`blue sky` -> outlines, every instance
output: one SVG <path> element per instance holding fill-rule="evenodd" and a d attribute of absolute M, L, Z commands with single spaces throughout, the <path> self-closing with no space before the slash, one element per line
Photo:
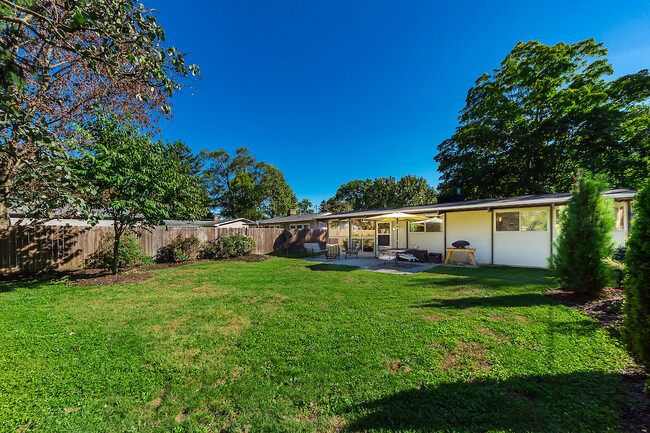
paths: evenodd
<path fill-rule="evenodd" d="M 526 2 L 346 1 L 251 1 L 145 0 L 147 6 L 157 9 L 169 43 L 187 53 L 187 60 L 200 66 L 202 79 L 174 97 L 174 121 L 161 121 L 162 135 L 167 140 L 183 139 L 194 151 L 224 149 L 233 152 L 237 147 L 246 146 L 260 159 L 280 168 L 299 199 L 308 198 L 315 204 L 332 196 L 340 184 L 356 179 L 413 174 L 425 177 L 434 187 L 439 181 L 434 158 L 438 144 L 453 134 L 468 90 L 481 74 L 496 68 L 518 41 L 538 40 L 547 44 L 570 43 L 593 37 L 607 46 L 616 77 L 650 67 L 650 1 Z"/>

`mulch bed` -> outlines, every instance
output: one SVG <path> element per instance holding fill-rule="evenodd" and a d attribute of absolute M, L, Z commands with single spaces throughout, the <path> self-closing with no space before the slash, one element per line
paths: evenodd
<path fill-rule="evenodd" d="M 620 329 L 622 325 L 624 315 L 622 309 L 625 296 L 621 289 L 605 288 L 602 294 L 595 297 L 589 297 L 571 292 L 557 289 L 544 292 L 545 295 L 557 300 L 562 304 L 575 309 L 587 316 L 594 319 L 614 337 L 620 339 Z M 650 398 L 647 394 L 643 393 L 643 387 L 647 376 L 641 367 L 633 364 L 622 372 L 623 380 L 630 385 L 630 391 L 643 399 Z M 644 433 L 650 433 L 650 412 L 637 407 L 627 407 L 623 416 L 635 427 L 634 431 Z"/>
<path fill-rule="evenodd" d="M 144 281 L 154 277 L 156 275 L 148 271 L 174 268 L 196 263 L 210 262 L 212 260 L 194 260 L 176 263 L 161 263 L 145 267 L 135 268 L 121 269 L 119 273 L 115 275 L 111 274 L 109 270 L 103 269 L 83 269 L 75 271 L 42 273 L 35 275 L 13 275 L 0 277 L 0 283 L 9 282 L 21 282 L 37 280 L 46 281 L 67 280 L 71 286 L 104 286 L 116 284 L 134 283 Z M 222 261 L 237 262 L 260 262 L 268 259 L 268 256 L 256 254 L 251 255 L 221 260 Z"/>
<path fill-rule="evenodd" d="M 623 318 L 622 308 L 625 295 L 621 289 L 605 288 L 601 295 L 594 297 L 589 297 L 571 292 L 557 289 L 544 292 L 544 294 L 557 300 L 562 304 L 578 310 L 583 314 L 596 320 L 613 335 L 619 336 Z"/>

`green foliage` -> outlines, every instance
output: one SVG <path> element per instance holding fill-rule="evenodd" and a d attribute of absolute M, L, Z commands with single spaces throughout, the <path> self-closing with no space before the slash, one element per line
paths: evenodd
<path fill-rule="evenodd" d="M 236 233 L 232 235 L 223 235 L 219 237 L 221 245 L 221 256 L 226 258 L 239 257 L 247 255 L 254 251 L 256 245 L 255 240 L 251 237 Z"/>
<path fill-rule="evenodd" d="M 178 235 L 174 240 L 159 250 L 155 260 L 160 263 L 177 262 L 181 262 L 195 259 L 199 256 L 201 243 L 198 238 L 194 236 L 186 237 L 182 235 Z"/>
<path fill-rule="evenodd" d="M 270 218 L 287 215 L 290 208 L 296 208 L 298 203 L 297 198 L 290 186 L 287 183 L 281 170 L 274 166 L 263 163 L 261 166 L 260 194 L 263 199 L 261 205 L 261 209 L 265 217 Z"/>
<path fill-rule="evenodd" d="M 220 259 L 238 257 L 244 256 L 249 254 L 255 249 L 256 245 L 255 240 L 251 237 L 240 234 L 234 234 L 232 235 L 222 235 L 214 241 L 209 241 L 202 244 L 200 256 L 203 258 L 213 260 Z"/>
<path fill-rule="evenodd" d="M 623 282 L 623 286 L 626 296 L 624 307 L 625 318 L 624 316 L 622 334 L 630 349 L 645 366 L 647 372 L 650 373 L 650 184 L 648 184 L 636 195 L 634 206 L 636 217 L 631 227 L 630 236 L 627 242 L 627 250 L 625 258 L 625 278 Z"/>
<path fill-rule="evenodd" d="M 534 194 L 565 192 L 571 188 L 571 175 L 579 168 L 605 174 L 616 187 L 636 187 L 648 174 L 650 110 L 648 103 L 650 95 L 650 76 L 646 70 L 612 80 L 605 79 L 614 72 L 606 57 L 607 51 L 602 44 L 590 39 L 572 44 L 559 43 L 550 47 L 536 41 L 518 43 L 497 69 L 478 78 L 474 87 L 468 91 L 465 108 L 461 112 L 455 134 L 440 144 L 436 158 L 442 175 L 441 194 L 461 194 L 467 199 L 476 199 Z"/>
<path fill-rule="evenodd" d="M 95 268 L 101 268 L 112 269 L 114 262 L 116 262 L 118 268 L 125 268 L 145 266 L 154 264 L 154 260 L 143 252 L 141 246 L 136 237 L 133 236 L 123 235 L 118 249 L 117 260 L 114 260 L 114 249 L 115 239 L 113 233 L 105 233 L 97 249 L 92 255 L 89 260 L 88 265 Z"/>
<path fill-rule="evenodd" d="M 303 200 L 298 203 L 296 208 L 297 212 L 299 215 L 315 213 L 315 211 L 313 207 L 313 204 L 306 198 L 303 199 Z"/>
<path fill-rule="evenodd" d="M 136 227 L 149 227 L 161 225 L 164 219 L 195 219 L 205 214 L 204 199 L 204 190 L 201 184 L 201 180 L 193 171 L 191 164 L 183 154 L 178 145 L 171 145 L 152 141 L 148 135 L 142 133 L 134 124 L 121 122 L 114 116 L 99 116 L 93 123 L 88 131 L 89 136 L 86 144 L 87 152 L 75 162 L 78 175 L 98 192 L 86 198 L 92 209 L 101 210 L 113 223 L 115 238 L 115 248 L 119 247 L 120 238 L 123 233 Z"/>
<path fill-rule="evenodd" d="M 349 203 L 337 200 L 333 197 L 325 201 L 326 200 L 321 201 L 319 208 L 320 208 L 320 212 L 340 213 L 349 211 L 353 210 L 352 206 Z"/>
<path fill-rule="evenodd" d="M 242 147 L 236 150 L 235 156 L 231 157 L 225 150 L 213 151 L 202 150 L 201 154 L 208 164 L 203 174 L 205 183 L 214 206 L 218 207 L 222 216 L 228 218 L 247 218 L 253 220 L 284 215 L 297 204 L 297 198 L 287 183 L 281 171 L 276 167 L 266 163 L 257 161 L 255 156 L 251 155 L 247 148 Z"/>
<path fill-rule="evenodd" d="M 88 208 L 78 194 L 85 184 L 74 177 L 69 165 L 71 157 L 75 155 L 73 125 L 84 125 L 94 104 L 123 117 L 132 116 L 143 128 L 149 128 L 157 118 L 170 113 L 171 97 L 188 77 L 199 73 L 196 65 L 186 65 L 184 55 L 174 47 L 165 44 L 165 31 L 156 19 L 156 13 L 136 0 L 51 1 L 41 0 L 5 0 L 0 4 L 0 117 L 3 123 L 0 131 L 0 223 L 5 225 L 9 206 L 18 206 L 32 217 L 48 217 L 52 210 L 69 209 L 71 213 Z"/>
<path fill-rule="evenodd" d="M 222 258 L 222 253 L 223 251 L 220 239 L 218 237 L 216 240 L 204 242 L 201 246 L 200 249 L 199 257 L 204 259 L 215 260 Z"/>
<path fill-rule="evenodd" d="M 603 259 L 611 256 L 614 246 L 610 232 L 614 229 L 615 221 L 613 203 L 612 199 L 606 199 L 601 195 L 607 188 L 607 180 L 602 176 L 593 176 L 588 172 L 581 172 L 566 209 L 560 214 L 559 229 L 559 235 L 555 243 L 555 253 L 549 260 L 551 268 L 554 272 L 561 288 L 583 294 L 596 295 L 611 281 L 612 272 Z"/>
<path fill-rule="evenodd" d="M 435 203 L 437 194 L 434 188 L 430 186 L 423 177 L 408 175 L 397 180 L 393 177 L 382 177 L 373 179 L 354 180 L 340 186 L 333 199 L 337 201 L 349 203 L 353 210 L 371 209 L 429 204 Z"/>

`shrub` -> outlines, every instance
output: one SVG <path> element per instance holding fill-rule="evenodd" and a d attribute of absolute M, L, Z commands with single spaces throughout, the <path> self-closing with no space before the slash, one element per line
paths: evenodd
<path fill-rule="evenodd" d="M 200 255 L 201 258 L 212 260 L 218 259 L 222 257 L 222 248 L 221 243 L 219 238 L 214 241 L 207 241 L 201 246 Z"/>
<path fill-rule="evenodd" d="M 596 295 L 611 281 L 612 271 L 603 259 L 610 257 L 613 251 L 613 243 L 610 232 L 614 228 L 615 220 L 612 200 L 604 198 L 601 194 L 607 189 L 608 184 L 602 176 L 594 176 L 587 172 L 582 172 L 579 177 L 577 186 L 574 190 L 566 208 L 560 216 L 560 231 L 556 244 L 556 252 L 550 259 L 550 267 L 554 272 L 560 287 L 583 294 Z"/>
<path fill-rule="evenodd" d="M 231 235 L 223 235 L 219 238 L 221 250 L 221 257 L 238 257 L 250 254 L 255 248 L 256 244 L 254 239 L 248 236 L 237 234 Z"/>
<path fill-rule="evenodd" d="M 161 248 L 158 252 L 156 260 L 161 263 L 168 262 L 180 262 L 197 259 L 200 251 L 200 242 L 198 238 L 194 236 L 186 237 L 179 235 L 167 245 Z"/>
<path fill-rule="evenodd" d="M 154 264 L 153 259 L 142 251 L 141 246 L 135 237 L 127 235 L 123 235 L 120 240 L 117 265 L 120 268 L 145 266 Z M 114 236 L 111 232 L 103 235 L 102 239 L 96 251 L 91 256 L 89 260 L 89 265 L 93 267 L 110 269 L 112 267 L 114 248 Z"/>
<path fill-rule="evenodd" d="M 629 238 L 627 242 L 627 251 L 625 259 L 625 277 L 623 283 L 623 288 L 626 295 L 622 335 L 628 346 L 634 354 L 645 366 L 646 372 L 650 373 L 650 184 L 646 184 L 645 188 L 638 193 L 635 199 L 634 208 L 636 212 L 636 217 L 632 225 Z"/>

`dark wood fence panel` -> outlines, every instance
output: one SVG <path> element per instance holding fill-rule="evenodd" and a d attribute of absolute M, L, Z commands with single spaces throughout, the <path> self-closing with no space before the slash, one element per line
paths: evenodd
<path fill-rule="evenodd" d="M 112 227 L 68 227 L 46 226 L 41 227 L 21 226 L 14 226 L 0 229 L 0 274 L 21 273 L 33 273 L 50 270 L 66 271 L 83 268 L 102 242 L 103 237 L 113 232 Z M 308 230 L 293 230 L 258 228 L 220 228 L 208 227 L 172 228 L 161 227 L 149 230 L 141 229 L 137 232 L 139 242 L 145 254 L 155 257 L 159 250 L 180 235 L 185 237 L 196 236 L 201 242 L 212 241 L 224 234 L 230 235 L 238 233 L 252 237 L 256 243 L 255 254 L 267 254 L 275 251 L 304 252 L 303 244 L 307 242 L 319 242 L 324 245 L 327 237 L 327 229 Z"/>

